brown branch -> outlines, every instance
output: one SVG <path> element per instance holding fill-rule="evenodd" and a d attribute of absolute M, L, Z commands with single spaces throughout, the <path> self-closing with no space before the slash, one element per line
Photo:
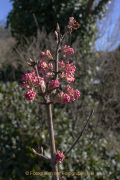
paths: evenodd
<path fill-rule="evenodd" d="M 57 26 L 57 31 L 56 29 L 57 35 L 57 45 L 55 57 L 55 72 L 57 72 L 58 72 L 58 61 L 59 55 L 58 51 L 60 44 L 60 28 L 58 23 Z M 58 74 L 56 73 L 55 76 L 55 80 L 59 79 L 58 78 Z"/>
<path fill-rule="evenodd" d="M 54 132 L 53 125 L 52 114 L 52 110 L 51 105 L 46 105 L 46 110 L 48 122 L 49 135 L 50 141 L 51 155 L 51 161 L 53 173 L 54 180 L 59 180 L 58 171 L 57 163 L 55 162 L 55 158 L 56 150 L 55 145 Z"/>
<path fill-rule="evenodd" d="M 38 93 L 38 95 L 42 96 L 43 95 L 44 96 L 51 93 L 53 91 L 59 88 L 60 87 L 56 87 L 48 90 L 44 93 Z"/>
<path fill-rule="evenodd" d="M 65 158 L 68 154 L 73 148 L 79 140 L 83 134 L 83 132 L 84 132 L 87 125 L 88 124 L 91 117 L 94 111 L 94 108 L 91 112 L 91 113 L 84 127 L 79 136 L 72 146 L 67 152 L 65 155 Z"/>
<path fill-rule="evenodd" d="M 51 162 L 51 159 L 50 159 L 42 154 L 37 153 L 33 148 L 32 148 L 33 153 L 41 157 L 49 162 Z"/>
<path fill-rule="evenodd" d="M 92 8 L 93 4 L 95 0 L 89 0 L 87 6 L 86 11 L 87 15 L 89 15 Z"/>
<path fill-rule="evenodd" d="M 52 101 L 48 102 L 38 102 L 37 100 L 33 100 L 36 102 L 41 105 L 47 105 L 45 104 L 49 105 L 54 103 Z"/>
<path fill-rule="evenodd" d="M 54 62 L 55 64 L 55 60 L 53 59 L 51 59 L 47 62 L 51 63 L 49 62 Z"/>
<path fill-rule="evenodd" d="M 63 35 L 61 39 L 60 46 L 62 44 L 63 40 L 65 37 L 67 33 L 67 30 L 64 35 Z"/>

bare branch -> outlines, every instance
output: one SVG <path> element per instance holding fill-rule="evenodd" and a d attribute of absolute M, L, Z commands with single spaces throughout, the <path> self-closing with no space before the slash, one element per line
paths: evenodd
<path fill-rule="evenodd" d="M 79 140 L 83 134 L 83 132 L 84 132 L 87 125 L 88 124 L 91 117 L 94 111 L 94 108 L 91 112 L 91 113 L 84 127 L 79 136 L 72 146 L 67 152 L 65 155 L 65 158 L 68 154 L 73 148 Z"/>
<path fill-rule="evenodd" d="M 33 153 L 41 157 L 49 162 L 51 162 L 51 159 L 50 159 L 42 154 L 37 153 L 33 148 L 32 148 Z"/>

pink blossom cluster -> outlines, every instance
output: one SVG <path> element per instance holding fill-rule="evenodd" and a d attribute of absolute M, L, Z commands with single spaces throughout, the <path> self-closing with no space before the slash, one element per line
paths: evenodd
<path fill-rule="evenodd" d="M 24 73 L 26 74 L 22 75 L 22 79 L 23 81 L 21 87 L 25 87 L 25 88 L 29 89 L 26 93 L 25 98 L 30 101 L 34 100 L 36 94 L 33 90 L 36 88 L 37 89 L 39 89 L 39 85 L 41 84 L 41 86 L 44 92 L 45 90 L 45 85 L 44 78 L 42 78 L 38 76 L 35 75 L 35 70 L 32 70 L 32 73 Z M 38 77 L 40 80 L 40 84 L 38 81 Z"/>
<path fill-rule="evenodd" d="M 64 153 L 58 152 L 55 157 L 55 161 L 61 163 L 62 161 L 65 157 L 63 154 Z"/>
<path fill-rule="evenodd" d="M 38 66 L 37 65 L 39 74 L 43 74 L 46 75 L 48 71 L 49 72 L 52 72 L 53 68 L 53 67 L 52 63 L 46 64 L 48 63 L 41 61 L 43 62 L 40 62 Z"/>
<path fill-rule="evenodd" d="M 35 70 L 32 70 L 32 73 L 26 73 L 23 75 L 22 76 L 23 83 L 22 83 L 21 87 L 25 87 L 29 89 L 24 97 L 30 101 L 32 101 L 35 97 L 36 93 L 32 90 L 37 89 L 40 91 L 40 90 L 39 86 L 41 85 L 43 92 L 45 92 L 46 87 L 46 83 L 48 83 L 48 90 L 59 87 L 59 82 L 58 80 L 54 80 L 53 66 L 52 63 L 48 63 L 41 61 L 37 67 L 38 67 L 38 72 L 44 76 L 43 78 L 40 77 L 35 75 Z M 53 100 L 53 103 L 60 103 L 64 104 L 70 102 L 70 101 L 74 101 L 76 98 L 77 100 L 80 95 L 80 93 L 78 90 L 74 90 L 69 86 L 67 86 L 63 91 L 55 96 Z M 62 61 L 60 62 L 59 63 L 60 70 L 59 72 L 61 73 L 60 77 L 62 80 L 66 80 L 69 84 L 70 83 L 74 81 L 74 74 L 76 67 L 72 64 L 74 63 L 69 63 L 69 61 L 68 60 L 66 64 Z M 39 84 L 38 78 L 40 81 L 40 83 Z"/>
<path fill-rule="evenodd" d="M 63 91 L 63 92 L 68 94 L 70 97 L 70 101 L 73 101 L 79 98 L 80 97 L 80 93 L 77 89 L 75 90 L 74 91 L 72 87 L 68 85 Z"/>
<path fill-rule="evenodd" d="M 70 46 L 66 46 L 66 44 L 61 50 L 62 53 L 63 51 L 63 57 L 66 57 L 66 54 L 71 55 L 75 52 L 74 51 L 71 47 L 70 49 Z"/>
<path fill-rule="evenodd" d="M 34 69 L 33 71 L 32 69 L 32 73 L 28 73 L 26 72 L 23 76 L 22 74 L 22 79 L 23 81 L 21 87 L 23 87 L 32 88 L 33 86 L 33 82 L 35 85 L 35 82 L 37 86 L 38 84 L 38 78 L 35 77 Z"/>
<path fill-rule="evenodd" d="M 36 92 L 31 91 L 33 90 L 28 90 L 26 93 L 25 98 L 30 101 L 34 100 L 36 93 Z"/>
<path fill-rule="evenodd" d="M 53 103 L 60 103 L 65 104 L 71 101 L 73 101 L 79 98 L 80 97 L 80 93 L 77 89 L 75 90 L 74 91 L 72 87 L 68 85 L 62 92 L 56 95 L 53 99 Z"/>
<path fill-rule="evenodd" d="M 33 70 L 32 69 L 32 73 L 26 73 L 23 75 L 22 76 L 23 83 L 22 83 L 21 87 L 25 87 L 29 89 L 26 94 L 25 97 L 27 99 L 31 101 L 32 100 L 35 98 L 36 93 L 33 92 L 33 91 L 35 88 L 39 90 L 40 91 L 39 85 L 41 85 L 43 92 L 45 92 L 46 87 L 46 83 L 48 83 L 48 90 L 51 89 L 59 87 L 59 82 L 58 80 L 54 80 L 54 75 L 52 71 L 53 71 L 53 67 L 52 63 L 48 63 L 41 61 L 37 67 L 38 67 L 38 71 L 39 73 L 44 75 L 44 77 L 42 78 L 38 76 L 35 75 L 35 71 Z M 63 91 L 55 96 L 53 100 L 53 103 L 60 103 L 64 104 L 70 102 L 70 101 L 74 101 L 76 98 L 77 100 L 80 95 L 80 93 L 78 90 L 74 90 L 69 86 L 67 86 Z M 59 62 L 60 72 L 61 73 L 60 77 L 62 80 L 66 80 L 69 84 L 70 83 L 74 81 L 74 74 L 76 67 L 72 64 L 74 63 L 69 63 L 69 61 L 68 60 L 66 64 L 63 61 Z M 39 84 L 38 78 L 40 79 L 40 83 Z"/>
<path fill-rule="evenodd" d="M 48 63 L 48 64 L 45 62 L 39 62 L 41 63 L 37 66 L 39 74 L 43 74 L 44 76 L 44 80 L 46 83 L 51 81 L 53 79 L 53 75 L 52 70 L 53 72 L 53 67 L 52 63 Z"/>
<path fill-rule="evenodd" d="M 72 65 L 74 64 L 72 62 L 70 65 L 68 60 L 65 66 L 65 64 L 62 60 L 60 63 L 59 61 L 60 71 L 61 73 L 62 71 L 61 78 L 62 80 L 66 80 L 69 84 L 70 83 L 74 81 L 74 74 L 76 67 Z"/>

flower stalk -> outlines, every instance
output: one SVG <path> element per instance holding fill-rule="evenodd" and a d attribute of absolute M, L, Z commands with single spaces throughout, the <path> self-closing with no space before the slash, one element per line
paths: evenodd
<path fill-rule="evenodd" d="M 50 141 L 51 155 L 51 161 L 53 172 L 53 174 L 54 180 L 59 180 L 58 173 L 58 168 L 57 164 L 55 160 L 56 150 L 55 146 L 54 131 L 53 127 L 52 114 L 51 104 L 47 105 L 46 106 L 47 115 L 48 119 L 48 123 L 49 135 Z"/>

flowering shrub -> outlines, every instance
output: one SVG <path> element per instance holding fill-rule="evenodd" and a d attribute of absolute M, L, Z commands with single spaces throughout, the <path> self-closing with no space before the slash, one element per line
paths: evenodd
<path fill-rule="evenodd" d="M 67 31 L 63 36 L 60 33 L 60 28 L 58 24 L 55 33 L 57 40 L 57 45 L 55 58 L 53 58 L 49 49 L 45 52 L 41 52 L 39 56 L 40 57 L 40 61 L 34 61 L 30 59 L 30 63 L 27 63 L 32 67 L 33 67 L 32 73 L 25 73 L 22 77 L 23 82 L 21 86 L 27 88 L 28 90 L 26 93 L 25 98 L 30 101 L 34 100 L 36 96 L 41 96 L 43 100 L 44 101 L 35 101 L 43 106 L 43 103 L 46 107 L 46 113 L 47 115 L 50 140 L 51 155 L 51 159 L 48 158 L 43 155 L 43 150 L 42 148 L 41 154 L 37 153 L 34 149 L 32 149 L 34 153 L 35 154 L 43 158 L 48 161 L 52 164 L 54 180 L 59 180 L 58 173 L 57 162 L 61 163 L 63 160 L 79 140 L 88 123 L 90 118 L 89 118 L 83 130 L 76 141 L 64 156 L 63 153 L 59 152 L 56 153 L 54 135 L 52 116 L 51 104 L 59 103 L 64 104 L 77 99 L 80 97 L 80 93 L 78 89 L 75 90 L 69 85 L 63 88 L 61 85 L 62 91 L 59 87 L 63 80 L 64 81 L 65 81 L 70 84 L 70 83 L 74 81 L 74 75 L 76 67 L 71 63 L 67 62 L 59 61 L 58 56 L 59 58 L 58 54 L 62 52 L 63 53 L 63 57 L 66 57 L 66 55 L 71 55 L 75 52 L 74 51 L 70 46 L 65 45 L 65 46 L 61 48 L 61 44 L 66 33 L 71 34 L 72 30 L 72 29 L 76 29 L 80 26 L 73 17 L 68 18 L 70 19 Z M 57 89 L 61 90 L 61 92 L 58 92 Z M 93 110 L 90 116 L 91 117 Z"/>

